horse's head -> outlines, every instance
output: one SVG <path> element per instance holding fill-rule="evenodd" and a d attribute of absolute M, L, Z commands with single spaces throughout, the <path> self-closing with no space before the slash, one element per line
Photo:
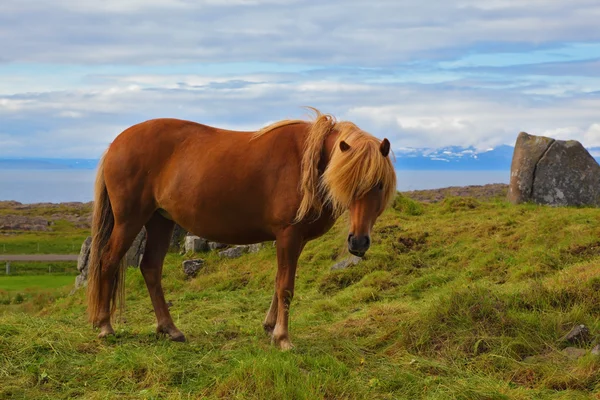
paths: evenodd
<path fill-rule="evenodd" d="M 370 236 L 371 230 L 376 220 L 383 212 L 389 202 L 388 195 L 384 189 L 384 182 L 380 181 L 363 195 L 357 198 L 354 198 L 349 207 L 350 223 L 350 229 L 348 237 L 348 249 L 350 253 L 356 256 L 362 257 L 369 248 L 371 241 Z M 390 142 L 385 138 L 381 143 L 380 148 L 381 157 L 388 157 L 390 149 Z"/>
<path fill-rule="evenodd" d="M 390 142 L 386 139 L 380 141 L 374 137 L 360 130 L 353 130 L 347 135 L 343 135 L 337 143 L 337 148 L 333 151 L 330 163 L 323 177 L 323 181 L 326 186 L 330 202 L 338 213 L 345 209 L 349 209 L 350 221 L 350 229 L 347 241 L 349 252 L 361 258 L 369 248 L 371 243 L 371 231 L 377 219 L 389 204 L 396 193 L 396 177 L 392 162 L 389 157 L 390 151 Z"/>

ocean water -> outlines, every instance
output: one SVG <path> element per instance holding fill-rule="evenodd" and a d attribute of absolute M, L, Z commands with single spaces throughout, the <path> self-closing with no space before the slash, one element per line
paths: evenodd
<path fill-rule="evenodd" d="M 65 169 L 59 170 L 0 170 L 0 200 L 12 200 L 24 203 L 51 202 L 64 202 L 77 201 L 84 202 L 91 201 L 93 197 L 93 186 L 95 178 L 95 170 L 87 170 Z M 480 185 L 492 183 L 509 183 L 510 171 L 443 171 L 421 170 L 397 170 L 398 190 L 403 191 L 442 188 L 452 186 Z"/>

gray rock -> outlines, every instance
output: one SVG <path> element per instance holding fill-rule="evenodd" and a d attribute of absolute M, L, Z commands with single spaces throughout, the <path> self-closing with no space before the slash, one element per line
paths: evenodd
<path fill-rule="evenodd" d="M 255 244 L 249 245 L 248 252 L 251 253 L 256 253 L 260 251 L 262 249 L 263 245 L 262 243 L 257 243 Z"/>
<path fill-rule="evenodd" d="M 146 229 L 142 227 L 142 229 L 135 238 L 133 243 L 129 250 L 127 251 L 125 259 L 126 259 L 126 265 L 132 267 L 139 267 L 141 262 L 142 256 L 144 252 L 146 243 Z"/>
<path fill-rule="evenodd" d="M 241 246 L 236 246 L 223 251 L 219 252 L 219 256 L 226 258 L 237 258 L 242 256 L 242 254 L 247 253 L 249 250 L 249 246 L 245 245 L 239 245 Z"/>
<path fill-rule="evenodd" d="M 555 141 L 549 148 L 544 156 L 538 162 L 533 184 L 532 199 L 537 203 L 558 206 L 580 206 L 587 205 L 600 206 L 600 166 L 584 147 L 578 141 Z"/>
<path fill-rule="evenodd" d="M 555 206 L 580 206 L 585 205 L 600 206 L 600 166 L 584 147 L 578 141 L 565 141 L 531 135 L 521 132 L 517 139 L 512 161 L 508 199 L 515 204 L 530 201 L 540 204 L 545 204 Z"/>
<path fill-rule="evenodd" d="M 592 348 L 591 353 L 592 355 L 596 356 L 600 356 L 600 344 L 598 344 Z"/>
<path fill-rule="evenodd" d="M 568 347 L 564 349 L 561 352 L 569 358 L 575 360 L 582 357 L 586 355 L 587 351 L 584 349 L 572 347 Z"/>
<path fill-rule="evenodd" d="M 210 250 L 212 251 L 226 248 L 229 245 L 225 244 L 216 242 L 209 242 L 208 245 Z"/>
<path fill-rule="evenodd" d="M 87 273 L 87 267 L 89 260 L 92 237 L 91 236 L 86 238 L 81 247 L 80 252 L 78 257 L 77 268 L 79 272 L 83 271 L 85 269 Z"/>
<path fill-rule="evenodd" d="M 78 261 L 77 268 L 80 273 L 76 278 L 74 287 L 70 294 L 72 294 L 80 288 L 85 287 L 87 284 L 88 267 L 90 254 L 91 245 L 92 237 L 87 237 L 84 241 L 81 247 L 79 256 L 78 257 Z"/>
<path fill-rule="evenodd" d="M 180 250 L 183 246 L 184 242 L 184 238 L 186 237 L 187 233 L 187 231 L 182 227 L 178 224 L 175 224 L 175 225 L 171 239 L 170 244 L 170 248 L 171 250 L 176 252 Z"/>
<path fill-rule="evenodd" d="M 353 266 L 359 263 L 362 259 L 359 257 L 353 255 L 335 264 L 331 267 L 331 270 L 338 270 L 347 268 L 351 266 Z"/>
<path fill-rule="evenodd" d="M 208 243 L 206 239 L 195 236 L 185 236 L 185 252 L 188 253 L 205 252 L 210 250 Z"/>
<path fill-rule="evenodd" d="M 547 137 L 530 135 L 522 131 L 518 136 L 515 146 L 512 160 L 511 169 L 510 181 L 508 193 L 508 200 L 516 204 L 524 202 L 530 201 L 533 184 L 534 176 L 537 164 L 554 140 Z"/>
<path fill-rule="evenodd" d="M 586 343 L 590 341 L 591 337 L 589 329 L 585 325 L 581 324 L 576 326 L 566 335 L 562 339 L 563 341 L 574 344 L 575 343 Z"/>
<path fill-rule="evenodd" d="M 196 276 L 201 268 L 203 267 L 205 261 L 201 259 L 195 259 L 191 260 L 187 260 L 182 263 L 183 270 L 186 275 L 187 276 L 192 278 Z"/>

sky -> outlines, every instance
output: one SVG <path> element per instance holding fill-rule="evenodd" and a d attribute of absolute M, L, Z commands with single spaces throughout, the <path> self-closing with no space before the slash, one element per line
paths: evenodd
<path fill-rule="evenodd" d="M 600 1 L 594 0 L 464 0 L 460 1 L 406 0 L 332 1 L 220 0 L 1 0 L 0 5 L 0 158 L 23 157 L 56 157 L 97 158 L 124 128 L 151 118 L 175 117 L 229 129 L 254 130 L 283 118 L 305 118 L 308 114 L 302 106 L 313 106 L 342 120 L 350 120 L 380 138 L 389 137 L 394 150 L 462 146 L 485 150 L 504 144 L 513 145 L 519 132 L 581 141 L 587 148 L 600 147 Z"/>

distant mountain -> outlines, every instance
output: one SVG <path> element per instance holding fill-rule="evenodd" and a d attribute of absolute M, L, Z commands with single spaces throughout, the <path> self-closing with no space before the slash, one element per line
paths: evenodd
<path fill-rule="evenodd" d="M 4 159 L 0 158 L 0 170 L 31 170 L 82 169 L 88 170 L 95 169 L 99 161 L 95 159 L 64 159 L 42 158 L 24 158 Z"/>
<path fill-rule="evenodd" d="M 478 150 L 473 147 L 461 147 L 453 146 L 436 149 L 416 148 L 407 148 L 395 151 L 396 160 L 395 165 L 397 169 L 406 170 L 510 170 L 514 148 L 513 146 L 503 145 L 495 148 L 482 151 Z M 600 164 L 600 147 L 588 148 L 588 150 Z"/>

